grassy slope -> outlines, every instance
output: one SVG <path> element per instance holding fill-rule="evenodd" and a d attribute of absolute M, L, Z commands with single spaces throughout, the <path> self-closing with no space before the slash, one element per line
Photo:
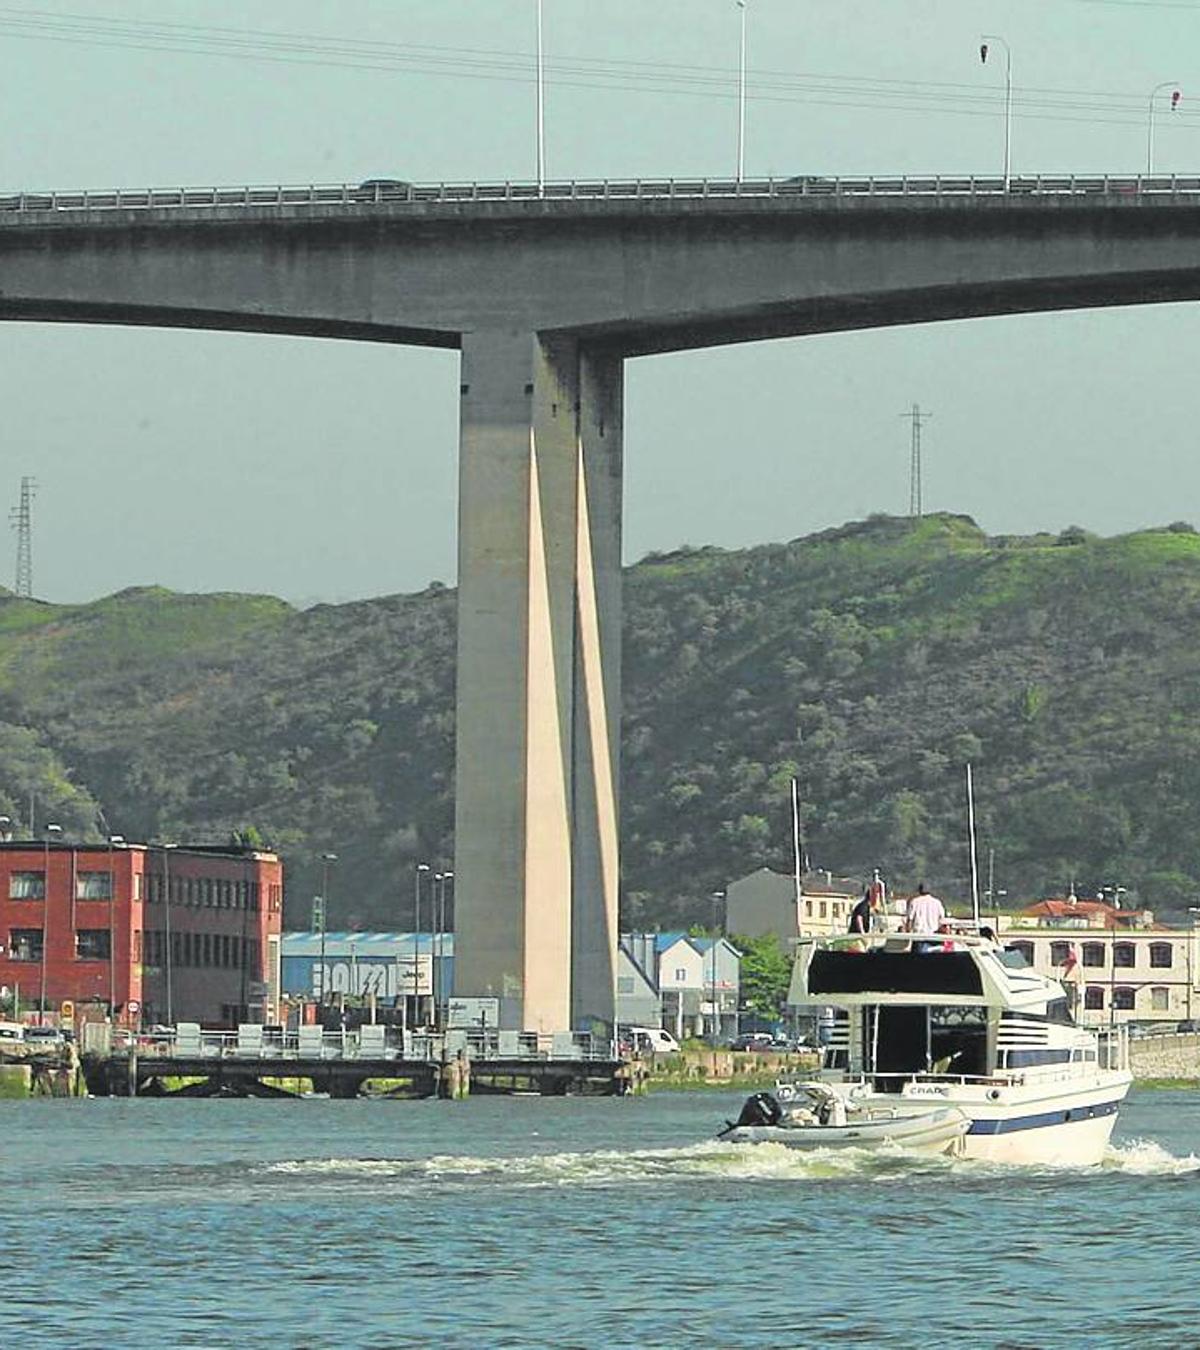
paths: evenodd
<path fill-rule="evenodd" d="M 940 515 L 919 522 L 882 518 L 743 553 L 704 549 L 648 559 L 629 573 L 626 589 L 624 867 L 630 918 L 707 918 L 709 890 L 759 863 L 787 866 L 789 779 L 798 775 L 813 860 L 841 871 L 881 865 L 900 881 L 924 871 L 951 894 L 963 888 L 961 763 L 975 763 L 983 848 L 996 847 L 999 883 L 1015 893 L 1114 878 L 1161 905 L 1182 901 L 1199 870 L 1200 540 L 1190 533 L 1148 532 L 1110 540 L 988 539 L 966 518 Z M 0 596 L 0 808 L 19 814 L 31 788 L 62 817 L 83 821 L 92 795 L 126 836 L 212 837 L 255 822 L 286 849 L 296 918 L 318 884 L 317 853 L 339 852 L 333 919 L 393 923 L 402 919 L 411 859 L 451 860 L 454 594 L 443 590 L 298 613 L 271 597 L 181 595 L 135 589 L 87 606 L 57 607 Z"/>

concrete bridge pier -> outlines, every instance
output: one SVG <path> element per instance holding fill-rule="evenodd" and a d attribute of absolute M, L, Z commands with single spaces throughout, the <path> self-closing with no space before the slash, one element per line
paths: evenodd
<path fill-rule="evenodd" d="M 502 1027 L 546 1032 L 613 1022 L 617 905 L 617 792 L 619 723 L 622 365 L 620 357 L 591 353 L 573 336 L 496 328 L 463 334 L 461 387 L 456 829 L 456 990 L 500 998 Z"/>

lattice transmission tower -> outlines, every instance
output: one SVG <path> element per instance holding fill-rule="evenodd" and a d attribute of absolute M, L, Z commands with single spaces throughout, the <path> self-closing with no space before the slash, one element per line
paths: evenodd
<path fill-rule="evenodd" d="M 909 514 L 910 518 L 919 518 L 923 515 L 921 448 L 921 433 L 922 423 L 932 418 L 933 414 L 921 412 L 919 405 L 913 402 L 909 411 L 900 415 L 904 418 L 909 419 L 911 424 L 910 471 L 910 493 Z"/>
<path fill-rule="evenodd" d="M 32 598 L 33 593 L 32 574 L 32 500 L 36 493 L 36 480 L 26 475 L 21 480 L 19 505 L 10 511 L 10 524 L 17 534 L 17 544 L 15 578 L 15 594 L 19 597 Z"/>

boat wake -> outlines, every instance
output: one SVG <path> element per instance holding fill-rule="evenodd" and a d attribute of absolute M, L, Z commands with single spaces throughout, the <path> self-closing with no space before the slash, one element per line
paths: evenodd
<path fill-rule="evenodd" d="M 1104 1170 L 1118 1171 L 1134 1175 L 1154 1176 L 1158 1175 L 1175 1176 L 1189 1173 L 1200 1172 L 1200 1159 L 1194 1154 L 1189 1154 L 1184 1157 L 1176 1157 L 1154 1139 L 1134 1138 L 1117 1145 L 1110 1145 L 1101 1166 Z"/>
<path fill-rule="evenodd" d="M 494 1185 L 507 1188 L 589 1187 L 621 1186 L 701 1179 L 711 1182 L 830 1181 L 860 1178 L 881 1182 L 902 1182 L 955 1169 L 968 1169 L 976 1174 L 1003 1176 L 1050 1169 L 956 1159 L 890 1148 L 868 1150 L 851 1148 L 794 1150 L 778 1144 L 738 1145 L 707 1141 L 683 1147 L 629 1151 L 604 1150 L 507 1156 L 438 1155 L 425 1158 L 392 1159 L 346 1158 L 302 1159 L 264 1164 L 260 1170 L 268 1176 L 352 1186 L 361 1181 L 404 1189 L 414 1185 Z M 1109 1148 L 1100 1167 L 1083 1170 L 1144 1176 L 1185 1174 L 1200 1171 L 1200 1157 L 1175 1157 L 1154 1140 L 1135 1139 Z"/>

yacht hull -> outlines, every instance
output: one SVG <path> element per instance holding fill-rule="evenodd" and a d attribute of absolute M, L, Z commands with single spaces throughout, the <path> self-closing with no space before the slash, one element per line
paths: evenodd
<path fill-rule="evenodd" d="M 1027 1165 L 1095 1166 L 1102 1161 L 1122 1102 L 1127 1094 L 1132 1077 L 1125 1071 L 1102 1072 L 1086 1082 L 1064 1081 L 987 1086 L 915 1084 L 902 1095 L 907 1098 L 935 1099 L 939 1105 L 954 1105 L 971 1119 L 960 1153 L 967 1158 Z"/>

